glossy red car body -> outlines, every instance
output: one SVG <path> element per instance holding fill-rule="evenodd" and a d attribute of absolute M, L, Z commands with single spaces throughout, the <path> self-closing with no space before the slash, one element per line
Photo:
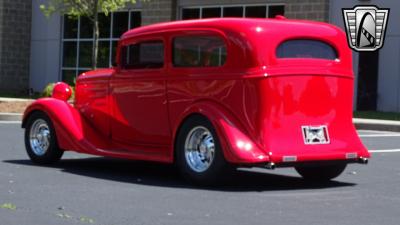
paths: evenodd
<path fill-rule="evenodd" d="M 34 110 L 44 111 L 53 122 L 56 130 L 58 143 L 62 149 L 97 155 L 173 163 L 176 135 L 183 122 L 192 115 L 200 114 L 209 119 L 216 130 L 222 146 L 224 158 L 232 164 L 249 165 L 272 163 L 277 164 L 343 160 L 351 162 L 370 156 L 360 140 L 352 123 L 353 76 L 351 52 L 346 42 L 345 34 L 340 29 L 328 24 L 316 22 L 280 19 L 210 19 L 204 20 L 172 22 L 148 26 L 129 31 L 122 36 L 117 53 L 117 64 L 119 65 L 120 46 L 140 40 L 161 40 L 165 45 L 165 62 L 163 68 L 153 69 L 125 70 L 118 66 L 114 68 L 93 71 L 82 74 L 77 80 L 74 105 L 56 98 L 45 98 L 37 100 L 26 109 L 24 116 L 24 122 Z M 171 39 L 181 35 L 209 35 L 217 35 L 225 41 L 227 48 L 226 63 L 220 67 L 188 68 L 174 67 L 171 60 L 172 50 Z M 293 39 L 319 40 L 332 46 L 338 52 L 338 59 L 334 60 L 307 58 L 276 58 L 276 49 L 282 42 Z M 302 126 L 322 126 L 326 126 L 329 132 L 329 143 L 312 145 L 305 144 Z"/>

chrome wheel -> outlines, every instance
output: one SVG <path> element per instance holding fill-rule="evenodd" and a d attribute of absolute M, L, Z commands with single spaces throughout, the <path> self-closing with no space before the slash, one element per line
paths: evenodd
<path fill-rule="evenodd" d="M 215 146 L 214 139 L 211 132 L 206 128 L 202 126 L 197 126 L 190 131 L 186 137 L 185 144 L 184 148 L 186 161 L 189 166 L 192 170 L 200 173 L 206 171 L 211 165 L 214 159 L 215 153 Z"/>
<path fill-rule="evenodd" d="M 50 144 L 51 135 L 50 134 L 50 130 L 49 126 L 45 120 L 41 119 L 36 119 L 33 123 L 31 127 L 29 136 L 30 146 L 35 155 L 39 156 L 43 156 L 48 151 Z"/>

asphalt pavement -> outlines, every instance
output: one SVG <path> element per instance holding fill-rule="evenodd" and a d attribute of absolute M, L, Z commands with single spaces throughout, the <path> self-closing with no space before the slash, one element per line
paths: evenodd
<path fill-rule="evenodd" d="M 216 225 L 238 224 L 289 225 L 293 224 L 338 225 L 399 225 L 400 218 L 400 133 L 377 131 L 359 131 L 362 140 L 372 153 L 372 158 L 368 165 L 350 164 L 343 174 L 331 182 L 320 184 L 304 182 L 294 170 L 289 168 L 272 170 L 254 169 L 239 170 L 228 184 L 217 188 L 204 188 L 191 185 L 181 179 L 174 167 L 161 164 L 96 157 L 68 152 L 60 162 L 50 167 L 36 166 L 28 160 L 23 143 L 23 131 L 18 124 L 11 122 L 0 122 L 0 225 L 36 225 L 81 224 L 116 225 L 195 225 L 199 224 Z"/>

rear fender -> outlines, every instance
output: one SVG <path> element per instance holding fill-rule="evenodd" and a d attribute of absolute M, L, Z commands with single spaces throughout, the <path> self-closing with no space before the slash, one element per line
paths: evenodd
<path fill-rule="evenodd" d="M 56 133 L 58 144 L 61 149 L 69 150 L 73 150 L 84 153 L 96 153 L 97 149 L 103 147 L 107 146 L 102 137 L 98 137 L 98 133 L 94 132 L 92 128 L 87 124 L 80 114 L 72 105 L 65 101 L 53 98 L 43 98 L 37 100 L 27 107 L 23 116 L 22 127 L 25 127 L 29 116 L 35 111 L 41 111 L 47 114 L 53 123 Z M 95 146 L 91 143 L 96 143 L 96 146 Z"/>
<path fill-rule="evenodd" d="M 181 126 L 190 116 L 197 115 L 201 115 L 207 118 L 213 125 L 219 138 L 225 159 L 229 162 L 237 164 L 259 163 L 269 161 L 269 157 L 252 139 L 234 116 L 217 103 L 206 101 L 208 102 L 200 102 L 193 105 L 187 110 L 182 115 L 178 126 L 174 127 L 173 132 L 175 140 Z"/>

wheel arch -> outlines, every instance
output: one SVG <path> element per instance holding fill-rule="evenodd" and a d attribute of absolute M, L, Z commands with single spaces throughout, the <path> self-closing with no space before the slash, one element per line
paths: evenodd
<path fill-rule="evenodd" d="M 249 163 L 257 163 L 263 161 L 268 161 L 269 157 L 259 148 L 248 134 L 242 124 L 227 110 L 215 103 L 211 102 L 199 102 L 188 109 L 180 116 L 177 124 L 173 129 L 173 138 L 171 152 L 172 150 L 172 161 L 176 162 L 177 144 L 178 135 L 183 125 L 190 119 L 197 116 L 207 119 L 212 125 L 216 132 L 225 158 L 228 162 L 236 164 Z M 242 140 L 244 143 L 248 143 L 253 147 L 250 149 L 245 149 L 239 144 Z"/>
<path fill-rule="evenodd" d="M 79 113 L 76 109 L 67 102 L 53 98 L 42 98 L 37 100 L 27 107 L 24 113 L 22 120 L 22 128 L 26 128 L 29 118 L 36 112 L 42 112 L 46 114 L 53 124 L 55 130 L 57 141 L 62 149 L 77 149 L 76 145 L 74 145 L 74 141 L 83 139 L 82 126 L 82 122 Z"/>
<path fill-rule="evenodd" d="M 46 115 L 48 114 L 43 111 L 38 109 L 33 109 L 35 110 L 32 110 L 28 112 L 25 114 L 24 115 L 22 119 L 21 128 L 24 128 L 25 130 L 27 123 L 27 122 L 32 115 L 33 114 L 38 112 L 42 112 L 46 114 Z"/>
<path fill-rule="evenodd" d="M 25 146 L 27 153 L 29 157 L 34 163 L 43 164 L 49 164 L 54 163 L 61 159 L 64 152 L 64 150 L 59 147 L 57 133 L 55 129 L 53 121 L 47 113 L 41 110 L 33 110 L 25 117 L 24 124 L 25 129 L 24 140 Z M 32 141 L 32 137 L 34 137 L 34 141 Z"/>

